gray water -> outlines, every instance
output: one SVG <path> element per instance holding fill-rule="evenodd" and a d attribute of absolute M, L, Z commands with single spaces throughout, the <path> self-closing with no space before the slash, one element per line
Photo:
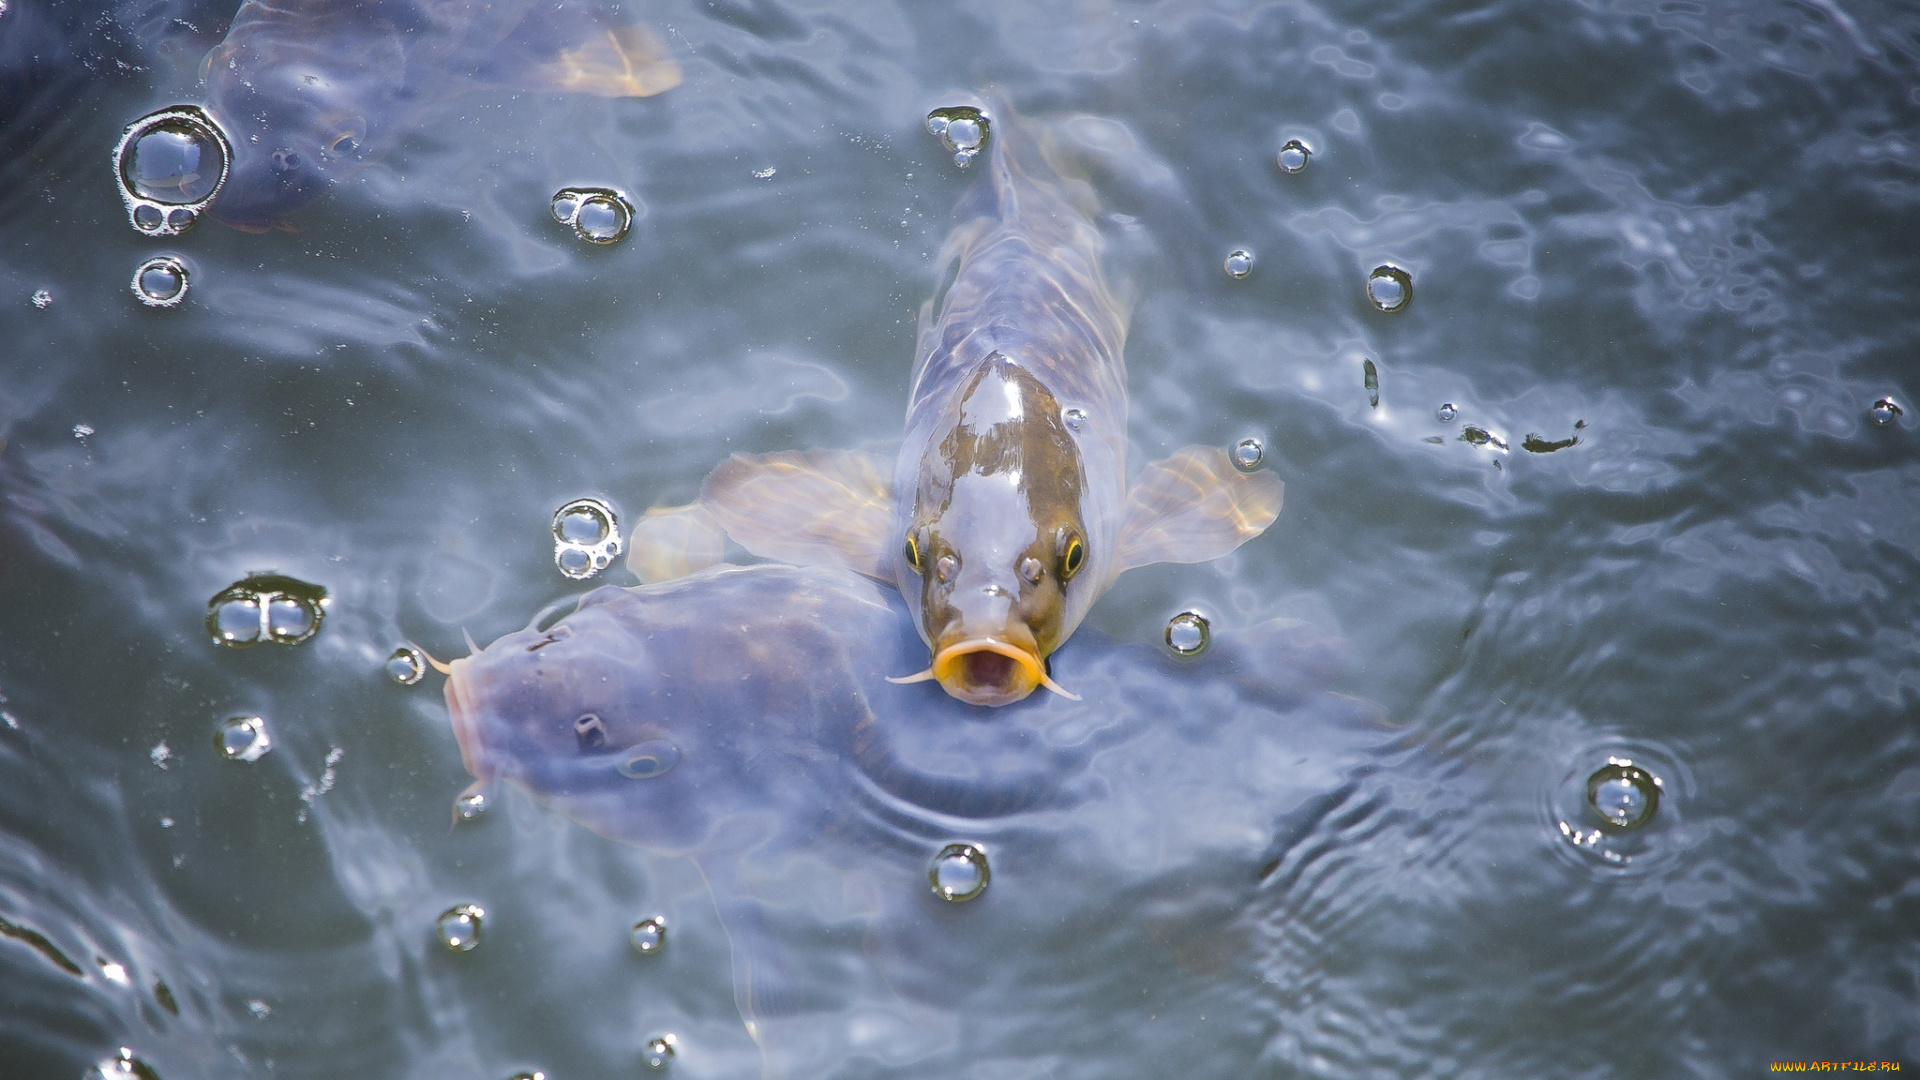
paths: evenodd
<path fill-rule="evenodd" d="M 8 0 L 0 26 L 0 900 L 0 1074 L 70 1080 L 127 1050 L 157 1076 L 578 1077 L 644 1074 L 647 1040 L 672 1032 L 681 1076 L 755 1076 L 758 1058 L 733 1006 L 724 935 L 696 870 L 601 839 L 506 790 L 477 821 L 448 825 L 463 773 L 434 677 L 401 687 L 383 669 L 397 644 L 454 654 L 583 589 L 554 568 L 551 515 L 572 498 L 603 497 L 624 516 L 685 499 L 728 452 L 892 445 L 900 430 L 917 308 L 938 284 L 933 257 L 969 180 L 922 126 L 928 111 L 993 84 L 1029 116 L 1076 117 L 1115 261 L 1137 296 L 1128 348 L 1135 461 L 1256 436 L 1289 491 L 1279 524 L 1225 561 L 1129 573 L 1087 623 L 1121 641 L 1155 641 L 1176 612 L 1203 610 L 1221 636 L 1274 617 L 1308 620 L 1348 642 L 1352 693 L 1404 730 L 1404 749 L 1304 837 L 1219 949 L 1220 1008 L 1158 1008 L 1147 985 L 1080 971 L 1072 936 L 1060 937 L 1057 1011 L 980 1019 L 1019 1048 L 1054 1030 L 1080 1059 L 996 1059 L 992 1073 L 1205 1076 L 1748 1077 L 1781 1060 L 1920 1062 L 1919 440 L 1912 303 L 1920 256 L 1920 19 L 1897 3 L 1107 4 L 628 4 L 666 37 L 686 81 L 647 101 L 479 90 L 437 108 L 387 156 L 274 232 L 248 235 L 205 221 L 183 237 L 149 240 L 130 228 L 108 157 L 125 124 L 196 96 L 195 67 L 233 5 L 144 2 L 93 11 Z M 208 597 L 263 570 L 325 586 L 326 622 L 304 645 L 217 648 L 204 626 Z M 1662 780 L 1652 823 L 1594 839 L 1577 827 L 1586 777 L 1627 758 Z M 639 211 L 624 241 L 596 248 L 552 220 L 548 200 L 567 186 L 621 189 Z M 186 262 L 192 289 L 176 309 L 143 308 L 127 287 L 137 265 L 167 253 Z M 273 749 L 253 765 L 220 759 L 214 733 L 239 715 L 264 717 Z M 456 955 L 433 939 L 436 916 L 463 902 L 488 911 L 481 947 Z M 1391 316 L 1368 303 L 1367 274 L 1388 263 L 1410 274 L 1413 301 Z M 1159 1055 L 1101 1057 L 1100 1023 L 1134 1033 L 1168 1020 Z M 626 931 L 653 914 L 670 920 L 668 948 L 638 956 Z M 1313 156 L 1290 175 L 1275 157 L 1295 137 Z M 1240 280 L 1222 265 L 1239 248 L 1256 258 Z"/>

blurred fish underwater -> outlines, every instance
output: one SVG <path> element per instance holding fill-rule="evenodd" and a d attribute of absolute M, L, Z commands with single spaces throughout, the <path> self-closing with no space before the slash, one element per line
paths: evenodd
<path fill-rule="evenodd" d="M 346 181 L 283 216 L 298 231 L 191 226 L 213 174 L 157 154 L 129 192 L 128 125 L 187 104 L 216 114 L 200 62 L 243 26 L 238 0 L 8 0 L 0 10 L 0 1076 L 1749 1076 L 1779 1061 L 1920 1063 L 1920 15 L 1900 3 L 609 3 L 543 23 L 535 8 L 461 6 L 468 19 L 275 38 L 333 97 L 259 79 L 245 117 L 222 116 L 239 193 L 252 134 L 298 133 L 330 154 L 338 115 L 361 115 Z M 1079 702 L 1039 694 L 999 710 L 884 681 L 926 664 L 895 590 L 839 570 L 697 568 L 740 553 L 695 528 L 689 554 L 633 564 L 658 579 L 634 594 L 582 591 L 615 584 L 642 509 L 690 503 L 718 461 L 819 446 L 893 457 L 900 449 L 920 310 L 945 285 L 942 249 L 988 158 L 959 166 L 971 88 L 993 87 L 1041 122 L 1098 199 L 1083 215 L 1114 282 L 1126 282 L 1126 458 L 1159 461 L 1193 445 L 1286 484 L 1286 513 L 1258 540 L 1217 561 L 1121 575 L 1054 656 Z M 559 762 L 590 693 L 700 690 L 641 730 L 595 712 L 620 800 L 650 798 L 677 834 L 620 812 L 606 825 L 555 773 L 452 797 L 472 780 L 425 658 L 503 641 L 501 667 L 604 673 L 498 714 L 560 723 Z M 592 36 L 650 27 L 680 84 L 648 100 L 548 91 L 547 64 Z M 576 634 L 505 665 L 531 613 Z M 837 644 L 859 626 L 886 628 L 863 653 Z M 421 3 L 327 8 L 344 13 L 441 11 Z M 604 640 L 657 666 L 596 659 Z"/>

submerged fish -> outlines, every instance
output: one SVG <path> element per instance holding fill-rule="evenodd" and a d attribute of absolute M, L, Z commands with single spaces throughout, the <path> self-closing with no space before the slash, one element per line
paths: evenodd
<path fill-rule="evenodd" d="M 243 229 L 265 229 L 390 149 L 409 133 L 426 110 L 476 85 L 588 93 L 606 97 L 649 96 L 676 86 L 681 74 L 657 37 L 643 27 L 609 25 L 597 6 L 582 0 L 248 0 L 239 9 L 223 42 L 209 53 L 203 65 L 207 109 L 221 126 L 236 156 L 230 174 L 210 209 L 213 216 Z"/>
<path fill-rule="evenodd" d="M 1317 689 L 1338 659 L 1329 640 L 1295 624 L 1225 634 L 1196 662 L 1086 636 L 1056 659 L 1089 690 L 1085 702 L 1052 699 L 994 714 L 888 682 L 886 672 L 919 649 L 898 593 L 839 568 L 721 567 L 660 585 L 595 590 L 552 626 L 530 626 L 452 664 L 445 695 L 464 764 L 480 783 L 506 779 L 594 831 L 657 853 L 691 856 L 710 885 L 732 949 L 735 998 L 771 1077 L 830 1077 L 849 1064 L 857 1075 L 1033 1075 L 1036 1059 L 1086 1060 L 1075 1040 L 1138 1040 L 1137 1064 L 1192 1053 L 1177 1025 L 1259 1006 L 1258 978 L 1222 974 L 1242 957 L 1234 921 L 1250 906 L 1263 872 L 1329 814 L 1389 738 L 1363 706 Z M 984 893 L 961 904 L 935 896 L 928 870 L 948 844 L 972 844 L 988 865 Z M 1160 1024 L 1124 1023 L 1113 1001 L 1159 1013 Z M 1026 1060 L 1018 1069 L 974 1071 L 1005 1057 Z M 1100 1024 L 1059 1024 L 1077 1011 L 1102 1015 Z M 1020 1042 L 1006 1042 L 1007 1025 L 1028 1025 Z"/>
<path fill-rule="evenodd" d="M 1086 185 L 1062 178 L 1041 139 L 1003 107 L 995 110 L 986 172 L 962 208 L 941 260 L 954 268 L 951 284 L 923 307 L 904 441 L 888 481 L 884 465 L 864 453 L 816 452 L 732 457 L 706 479 L 700 502 L 747 551 L 784 562 L 841 565 L 898 585 L 933 656 L 917 679 L 936 679 L 951 695 L 973 704 L 999 706 L 1023 699 L 1039 684 L 1065 694 L 1049 674 L 1045 659 L 1071 635 L 1098 596 L 1126 569 L 1156 562 L 1201 562 L 1226 554 L 1273 523 L 1280 508 L 1283 484 L 1269 473 L 1239 473 L 1219 448 L 1190 447 L 1149 466 L 1127 486 L 1128 406 L 1122 350 L 1128 317 L 1106 284 Z"/>

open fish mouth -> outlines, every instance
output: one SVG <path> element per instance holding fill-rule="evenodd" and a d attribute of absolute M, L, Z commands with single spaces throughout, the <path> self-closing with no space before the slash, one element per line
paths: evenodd
<path fill-rule="evenodd" d="M 1024 699 L 1038 686 L 1044 686 L 1060 696 L 1077 701 L 1079 697 L 1061 687 L 1050 678 L 1041 659 L 1033 652 L 994 638 L 972 638 L 940 648 L 925 676 L 933 678 L 952 696 L 970 704 L 993 707 L 1003 706 Z"/>

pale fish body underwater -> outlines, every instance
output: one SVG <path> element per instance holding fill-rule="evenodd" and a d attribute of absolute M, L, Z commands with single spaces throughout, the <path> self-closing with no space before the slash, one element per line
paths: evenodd
<path fill-rule="evenodd" d="M 997 706 L 1020 700 L 1042 684 L 1065 694 L 1045 663 L 1122 571 L 1149 563 L 1211 561 L 1265 530 L 1279 513 L 1283 485 L 1269 473 L 1239 473 L 1220 448 L 1189 447 L 1149 466 L 1128 486 L 1128 405 L 1123 350 L 1128 315 L 1106 284 L 1091 188 L 1062 174 L 1046 130 L 1022 122 L 1004 103 L 993 108 L 988 152 L 941 256 L 953 279 L 923 307 L 903 444 L 891 471 L 867 454 L 828 451 L 732 457 L 707 478 L 698 505 L 750 552 L 776 561 L 843 566 L 898 585 L 933 656 L 894 673 L 936 679 L 951 695 L 973 704 Z"/>
<path fill-rule="evenodd" d="M 207 55 L 203 68 L 206 108 L 226 134 L 236 158 L 209 212 L 240 229 L 266 229 L 389 150 L 415 128 L 426 111 L 475 86 L 586 93 L 606 97 L 650 96 L 678 84 L 680 71 L 651 30 L 615 22 L 592 0 L 247 0 L 239 9 L 224 40 Z"/>
<path fill-rule="evenodd" d="M 1265 1004 L 1260 976 L 1246 961 L 1262 901 L 1287 888 L 1273 869 L 1326 842 L 1309 837 L 1342 804 L 1392 741 L 1370 707 L 1320 689 L 1340 659 L 1329 639 L 1295 623 L 1225 633 L 1195 661 L 1083 634 L 1055 662 L 1087 692 L 1080 702 L 1050 695 L 991 712 L 885 677 L 921 649 L 895 591 L 841 569 L 721 566 L 659 585 L 595 590 L 555 624 L 518 631 L 451 665 L 446 698 L 464 762 L 479 783 L 507 780 L 592 830 L 656 853 L 691 856 L 709 883 L 732 949 L 734 996 L 770 1077 L 1081 1075 L 1121 1053 L 1148 1075 L 1198 1063 L 1192 1047 L 1215 1043 Z M 937 898 L 928 877 L 936 856 L 950 844 L 974 844 L 989 862 L 986 891 L 963 904 Z"/>

